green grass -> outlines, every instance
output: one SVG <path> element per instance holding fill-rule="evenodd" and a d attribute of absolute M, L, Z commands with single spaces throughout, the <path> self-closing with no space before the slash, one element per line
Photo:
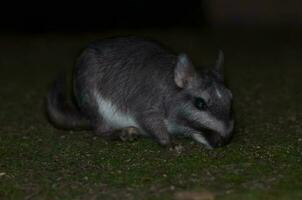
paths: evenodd
<path fill-rule="evenodd" d="M 234 31 L 222 30 L 212 31 L 192 30 L 184 31 L 172 30 L 166 31 L 148 30 L 136 32 L 129 31 L 77 34 L 0 35 L 0 199 L 174 199 L 176 193 L 184 191 L 195 192 L 210 192 L 218 199 L 302 199 L 302 85 L 300 81 L 302 73 L 301 46 L 300 30 L 279 31 L 275 30 Z M 225 51 L 227 79 L 234 95 L 234 105 L 237 121 L 234 139 L 231 144 L 225 147 L 212 150 L 208 150 L 187 139 L 179 139 L 175 141 L 183 148 L 181 152 L 171 149 L 166 149 L 147 139 L 141 139 L 132 143 L 110 142 L 95 137 L 89 132 L 65 132 L 54 129 L 44 117 L 43 102 L 49 84 L 60 70 L 72 67 L 74 60 L 80 49 L 93 40 L 107 36 L 128 33 L 153 37 L 168 45 L 178 52 L 187 52 L 195 63 L 208 64 L 214 61 L 218 47 Z"/>

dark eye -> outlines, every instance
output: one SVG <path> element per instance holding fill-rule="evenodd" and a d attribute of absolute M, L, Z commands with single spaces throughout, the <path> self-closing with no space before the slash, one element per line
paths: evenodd
<path fill-rule="evenodd" d="M 202 98 L 198 98 L 200 97 L 196 98 L 195 97 L 195 101 L 194 104 L 197 109 L 201 110 L 205 110 L 207 107 L 205 100 Z"/>

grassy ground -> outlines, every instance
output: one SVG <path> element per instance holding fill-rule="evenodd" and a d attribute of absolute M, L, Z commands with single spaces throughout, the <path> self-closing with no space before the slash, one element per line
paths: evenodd
<path fill-rule="evenodd" d="M 158 39 L 178 52 L 184 51 L 191 55 L 195 63 L 207 64 L 214 60 L 218 46 L 225 51 L 227 78 L 235 98 L 234 106 L 237 120 L 235 137 L 231 144 L 225 147 L 213 150 L 206 150 L 190 140 L 181 139 L 176 141 L 182 149 L 175 150 L 162 148 L 150 140 L 143 139 L 130 143 L 110 142 L 94 137 L 88 132 L 65 132 L 54 129 L 45 119 L 43 113 L 43 99 L 50 82 L 62 68 L 71 67 L 75 57 L 83 46 L 95 39 L 111 35 L 133 33 L 128 31 L 93 34 L 80 34 L 0 35 L 0 199 L 179 199 L 201 199 L 207 195 L 212 199 L 302 199 L 302 123 L 302 85 L 300 81 L 302 73 L 301 46 L 302 42 L 300 30 L 278 31 L 246 31 L 240 30 L 226 31 L 183 31 L 173 30 L 165 31 L 152 30 L 138 32 L 134 34 L 149 36 Z M 182 194 L 186 192 L 202 192 L 196 194 L 190 193 L 188 198 Z"/>

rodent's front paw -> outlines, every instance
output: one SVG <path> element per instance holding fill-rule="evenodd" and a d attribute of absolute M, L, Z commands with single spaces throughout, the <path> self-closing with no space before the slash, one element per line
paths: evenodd
<path fill-rule="evenodd" d="M 162 138 L 164 139 L 159 139 L 158 141 L 160 145 L 166 147 L 171 146 L 171 143 L 170 138 Z"/>
<path fill-rule="evenodd" d="M 132 141 L 138 138 L 139 134 L 139 130 L 137 128 L 133 127 L 126 127 L 128 128 L 124 128 L 120 130 L 120 139 L 123 141 Z"/>

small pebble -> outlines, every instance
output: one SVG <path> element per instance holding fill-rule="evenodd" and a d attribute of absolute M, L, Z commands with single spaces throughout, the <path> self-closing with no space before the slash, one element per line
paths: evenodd
<path fill-rule="evenodd" d="M 5 176 L 7 174 L 4 172 L 0 172 L 0 177 Z"/>
<path fill-rule="evenodd" d="M 184 148 L 182 145 L 178 145 L 174 147 L 175 151 L 180 154 L 181 153 L 183 153 L 181 152 L 185 149 Z"/>

